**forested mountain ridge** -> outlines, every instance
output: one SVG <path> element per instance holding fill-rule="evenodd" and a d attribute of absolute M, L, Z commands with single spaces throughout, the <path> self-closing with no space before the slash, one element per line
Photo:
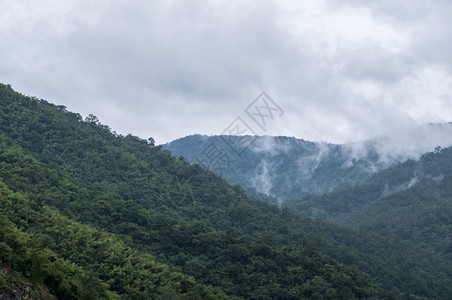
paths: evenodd
<path fill-rule="evenodd" d="M 3 227 L 0 237 L 2 245 L 1 260 L 12 267 L 21 276 L 38 284 L 45 284 L 56 296 L 67 299 L 90 299 L 82 287 L 84 282 L 93 282 L 92 291 L 101 298 L 120 298 L 141 299 L 164 297 L 196 299 L 212 299 L 230 297 L 253 299 L 289 299 L 319 297 L 347 299 L 377 297 L 382 294 L 364 275 L 331 259 L 316 248 L 304 227 L 292 232 L 297 238 L 282 235 L 287 226 L 280 218 L 282 211 L 276 207 L 247 198 L 240 188 L 229 186 L 220 178 L 169 154 L 147 141 L 131 136 L 119 136 L 92 116 L 83 121 L 80 115 L 68 112 L 63 107 L 15 93 L 9 86 L 0 85 L 0 123 L 1 145 L 0 176 L 5 184 L 1 195 Z M 309 223 L 308 219 L 299 219 L 292 226 Z M 39 248 L 43 257 L 28 256 Z M 27 244 L 17 244 L 25 237 L 31 241 Z M 154 254 L 157 262 L 148 253 Z M 293 219 L 289 213 L 286 218 Z"/>
<path fill-rule="evenodd" d="M 230 182 L 239 184 L 246 188 L 249 194 L 271 202 L 282 204 L 288 200 L 300 198 L 307 195 L 324 193 L 362 183 L 374 174 L 398 162 L 402 162 L 408 159 L 417 159 L 425 152 L 432 151 L 437 146 L 452 146 L 452 123 L 444 124 L 432 124 L 406 129 L 394 135 L 382 136 L 357 143 L 337 144 L 313 142 L 291 137 L 277 136 L 246 136 L 240 138 L 247 140 L 248 147 L 240 153 L 236 153 L 230 145 L 228 136 L 213 136 L 193 135 L 184 137 L 163 145 L 163 149 L 169 150 L 176 156 L 182 155 L 192 163 L 196 163 L 220 175 Z M 219 152 L 217 161 L 212 161 L 212 150 Z"/>
<path fill-rule="evenodd" d="M 72 298 L 84 298 L 77 286 L 84 280 L 95 283 L 93 289 L 105 298 L 117 297 L 139 299 L 169 295 L 174 298 L 207 299 L 234 297 L 249 299 L 365 299 L 424 297 L 445 299 L 449 293 L 450 279 L 445 277 L 435 254 L 427 265 L 420 259 L 428 254 L 414 244 L 387 239 L 378 235 L 308 219 L 296 213 L 247 197 L 240 187 L 227 185 L 224 180 L 197 166 L 190 166 L 184 158 L 177 158 L 153 145 L 152 141 L 116 134 L 91 115 L 86 120 L 62 107 L 18 94 L 8 86 L 0 85 L 0 177 L 4 183 L 1 213 L 7 231 L 1 231 L 1 258 L 27 279 L 46 285 L 51 292 L 62 298 L 68 290 Z M 31 272 L 27 267 L 34 258 L 26 255 L 35 247 L 42 250 L 44 264 Z M 24 233 L 33 241 L 24 245 L 15 243 Z M 52 274 L 55 261 L 64 266 L 62 273 Z M 104 240 L 114 241 L 114 251 L 105 246 Z M 11 256 L 15 248 L 24 250 L 21 255 Z M 96 254 L 105 252 L 117 253 L 111 257 Z M 141 284 L 149 286 L 151 290 L 141 289 Z M 408 265 L 414 272 L 403 272 Z"/>

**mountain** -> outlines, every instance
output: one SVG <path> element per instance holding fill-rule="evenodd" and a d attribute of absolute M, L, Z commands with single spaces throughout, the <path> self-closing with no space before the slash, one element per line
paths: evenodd
<path fill-rule="evenodd" d="M 16 276 L 36 287 L 34 297 L 48 297 L 39 290 L 48 290 L 49 294 L 64 299 L 219 299 L 232 298 L 261 299 L 336 298 L 346 299 L 382 297 L 383 292 L 366 274 L 338 262 L 316 246 L 316 240 L 324 240 L 324 245 L 330 245 L 326 237 L 320 239 L 310 232 L 311 221 L 268 204 L 248 198 L 238 186 L 231 186 L 215 175 L 155 147 L 151 139 L 143 140 L 133 136 L 120 136 L 91 115 L 84 120 L 77 114 L 69 112 L 63 107 L 15 93 L 9 85 L 0 85 L 0 221 L 0 262 L 17 275 L 2 278 L 0 289 L 2 295 L 11 294 Z M 324 224 L 326 232 L 332 226 Z"/>
<path fill-rule="evenodd" d="M 431 151 L 438 146 L 446 147 L 452 145 L 452 123 L 434 124 L 392 132 L 392 134 L 371 139 L 360 143 L 338 144 L 312 142 L 289 137 L 251 136 L 236 137 L 232 136 L 212 136 L 192 135 L 173 141 L 161 146 L 177 156 L 185 156 L 191 163 L 196 163 L 224 177 L 228 182 L 239 184 L 247 189 L 248 194 L 280 205 L 288 200 L 312 194 L 320 194 L 362 183 L 376 172 L 383 170 L 395 163 L 418 158 L 425 152 Z M 238 139 L 245 145 L 239 152 L 234 148 Z"/>
<path fill-rule="evenodd" d="M 243 152 L 237 153 L 230 146 L 229 140 L 236 138 L 229 136 L 211 136 L 191 135 L 161 146 L 175 155 L 186 157 L 190 162 L 198 164 L 225 178 L 228 182 L 239 184 L 247 188 L 250 195 L 258 194 L 270 196 L 270 201 L 280 204 L 291 198 L 331 191 L 338 187 L 349 186 L 370 176 L 374 170 L 372 156 L 365 160 L 355 161 L 351 166 L 344 166 L 351 159 L 350 154 L 339 145 L 324 143 L 316 143 L 288 137 L 252 136 L 244 136 L 239 139 L 247 140 L 249 145 Z M 211 154 L 217 153 L 218 158 L 214 160 Z"/>
<path fill-rule="evenodd" d="M 9 85 L 0 85 L 0 260 L 6 275 L 0 280 L 0 295 L 8 295 L 19 285 L 31 286 L 35 298 L 91 299 L 308 299 L 446 299 L 451 293 L 450 266 L 441 254 L 419 245 L 413 240 L 388 237 L 374 231 L 357 229 L 305 217 L 299 213 L 251 198 L 238 185 L 230 185 L 220 177 L 196 165 L 190 165 L 184 157 L 177 158 L 154 144 L 152 139 L 145 140 L 129 135 L 118 135 L 92 115 L 85 119 L 63 107 L 17 93 Z"/>

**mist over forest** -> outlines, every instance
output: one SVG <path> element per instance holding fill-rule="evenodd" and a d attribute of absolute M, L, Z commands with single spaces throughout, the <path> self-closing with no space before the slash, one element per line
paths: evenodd
<path fill-rule="evenodd" d="M 255 196 L 254 192 L 261 193 L 263 197 L 270 196 L 272 201 L 281 205 L 287 200 L 301 197 L 311 194 L 321 194 L 341 188 L 352 186 L 363 182 L 377 172 L 385 169 L 396 163 L 401 163 L 409 159 L 417 160 L 425 153 L 452 146 L 452 123 L 436 124 L 432 123 L 396 131 L 360 142 L 341 144 L 333 144 L 325 142 L 312 142 L 296 138 L 263 136 L 255 137 L 250 136 L 244 137 L 253 141 L 240 156 L 234 152 L 222 136 L 205 136 L 197 135 L 185 137 L 161 146 L 170 151 L 173 155 L 186 157 L 190 162 L 199 164 L 222 176 L 231 183 L 238 183 L 249 189 L 251 194 Z M 220 166 L 216 166 L 206 158 L 203 152 L 213 145 L 227 155 Z"/>

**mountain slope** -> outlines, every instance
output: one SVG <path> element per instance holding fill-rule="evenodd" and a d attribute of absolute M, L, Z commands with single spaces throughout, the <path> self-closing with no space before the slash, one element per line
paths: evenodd
<path fill-rule="evenodd" d="M 163 263 L 177 272 L 192 276 L 197 281 L 192 284 L 196 291 L 206 289 L 218 296 L 223 294 L 249 299 L 272 299 L 327 298 L 336 299 L 406 297 L 446 298 L 452 285 L 438 254 L 424 249 L 413 242 L 383 237 L 378 234 L 348 228 L 306 218 L 296 213 L 247 197 L 240 187 L 227 185 L 224 180 L 197 166 L 190 166 L 185 159 L 172 157 L 169 152 L 154 146 L 151 140 L 144 140 L 131 136 L 119 136 L 91 115 L 84 122 L 80 115 L 68 112 L 62 107 L 22 96 L 7 86 L 0 86 L 0 129 L 5 138 L 1 139 L 0 176 L 11 191 L 27 195 L 39 206 L 54 207 L 64 217 L 102 231 L 112 233 L 134 251 L 155 257 L 156 263 Z M 118 278 L 127 271 L 117 267 Z M 27 220 L 29 210 L 24 210 L 23 220 Z M 38 233 L 42 233 L 42 228 L 31 226 Z M 73 254 L 84 256 L 82 249 Z M 427 256 L 431 261 L 425 262 Z"/>
<path fill-rule="evenodd" d="M 42 235 L 50 251 L 87 271 L 89 280 L 98 283 L 96 288 L 107 297 L 114 297 L 114 293 L 133 298 L 136 291 L 155 297 L 163 293 L 174 293 L 193 298 L 225 297 L 222 293 L 249 299 L 290 299 L 319 297 L 349 299 L 357 298 L 382 297 L 382 292 L 369 282 L 369 278 L 355 269 L 340 264 L 315 246 L 315 240 L 321 240 L 326 245 L 335 244 L 309 232 L 310 220 L 261 202 L 248 198 L 239 187 L 231 187 L 218 177 L 181 159 L 176 159 L 153 145 L 151 140 L 145 141 L 132 136 L 119 136 L 91 116 L 85 121 L 78 115 L 44 101 L 25 97 L 2 85 L 0 89 L 0 133 L 6 136 L 1 139 L 0 176 L 6 184 L 5 188 L 30 200 L 13 212 L 6 206 L 1 215 L 25 234 Z M 103 255 L 104 245 L 97 240 L 114 240 L 114 253 L 137 253 L 135 261 L 152 253 L 158 261 L 156 269 L 162 263 L 169 264 L 170 272 L 151 272 L 154 279 L 169 276 L 170 280 L 160 279 L 167 283 L 164 291 L 141 289 L 139 285 L 147 282 L 130 270 L 129 255 L 124 263 L 116 261 L 117 268 L 109 269 L 111 262 Z M 24 277 L 46 282 L 48 275 L 37 278 L 32 274 L 25 272 Z M 63 273 L 60 278 L 76 286 L 76 282 Z M 98 246 L 102 251 L 97 261 L 89 251 L 99 251 Z M 179 267 L 183 274 L 192 275 L 197 282 L 182 274 L 173 276 Z M 2 259 L 14 264 L 6 251 Z M 44 227 L 49 224 L 61 224 L 62 228 Z M 73 236 L 67 228 L 78 228 Z M 222 290 L 220 292 L 204 285 L 211 285 Z M 59 288 L 49 284 L 58 294 Z M 9 243 L 2 234 L 2 242 Z M 1 203 L 9 196 L 7 191 Z M 42 211 L 38 215 L 31 211 Z M 326 230 L 332 226 L 324 224 Z M 145 260 L 152 263 L 152 257 Z M 144 271 L 143 277 L 150 275 Z"/>

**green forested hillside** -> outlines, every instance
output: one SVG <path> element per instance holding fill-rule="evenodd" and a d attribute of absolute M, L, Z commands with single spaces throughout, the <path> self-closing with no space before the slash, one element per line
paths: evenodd
<path fill-rule="evenodd" d="M 248 198 L 240 187 L 227 185 L 224 180 L 196 166 L 191 166 L 182 158 L 175 158 L 153 145 L 153 141 L 115 134 L 92 115 L 85 120 L 62 107 L 18 94 L 8 86 L 0 85 L 0 177 L 2 181 L 1 214 L 4 225 L 0 236 L 1 260 L 23 278 L 40 286 L 44 285 L 53 294 L 60 297 L 84 298 L 83 279 L 93 284 L 92 288 L 100 297 L 113 298 L 119 295 L 123 298 L 213 298 L 236 297 L 250 299 L 297 299 L 301 298 L 328 299 L 378 299 L 388 297 L 411 297 L 446 298 L 450 293 L 450 279 L 434 253 L 428 266 L 420 259 L 431 253 L 411 242 L 385 238 L 380 235 L 311 220 L 285 209 Z M 40 249 L 42 263 L 29 263 L 35 260 L 34 249 Z M 17 244 L 17 240 L 28 240 L 29 244 Z"/>
<path fill-rule="evenodd" d="M 281 211 L 277 208 L 247 198 L 239 187 L 230 187 L 221 179 L 197 167 L 191 167 L 183 160 L 175 158 L 146 141 L 130 136 L 124 137 L 116 135 L 92 118 L 83 122 L 80 116 L 45 102 L 27 98 L 14 92 L 7 86 L 1 86 L 1 131 L 6 137 L 1 138 L 1 161 L 0 176 L 10 190 L 27 195 L 32 202 L 24 204 L 25 209 L 14 212 L 5 211 L 4 216 L 23 233 L 43 235 L 50 250 L 70 263 L 93 272 L 104 290 L 131 297 L 136 293 L 158 295 L 158 291 L 143 290 L 139 272 L 131 274 L 125 262 L 117 260 L 117 279 L 102 255 L 95 261 L 92 254 L 91 245 L 82 240 L 82 247 L 61 244 L 62 236 L 72 242 L 78 240 L 67 230 L 40 227 L 43 221 L 31 221 L 32 226 L 20 228 L 20 222 L 30 223 L 30 211 L 45 210 L 34 216 L 53 218 L 67 222 L 82 222 L 98 228 L 84 227 L 86 232 L 102 230 L 116 234 L 119 245 L 128 243 L 131 250 L 154 254 L 159 261 L 179 267 L 183 273 L 194 276 L 198 283 L 178 283 L 178 277 L 168 284 L 168 292 L 183 294 L 190 292 L 184 285 L 191 284 L 202 295 L 209 295 L 210 291 L 203 292 L 201 284 L 208 284 L 217 287 L 230 296 L 261 299 L 309 297 L 324 294 L 328 297 L 359 298 L 380 294 L 378 290 L 361 274 L 336 262 L 313 247 L 302 229 L 297 233 L 301 236 L 291 244 L 272 242 L 275 232 L 286 225 L 279 218 Z M 39 283 L 48 280 L 51 291 L 61 296 L 65 292 L 53 286 L 51 276 L 44 275 L 40 279 L 30 274 L 6 254 L 2 259 L 10 263 L 26 277 Z M 158 282 L 164 281 L 164 273 L 159 280 L 159 273 L 148 270 Z M 5 237 L 8 248 L 14 249 Z M 77 281 L 67 278 L 75 286 Z M 182 188 L 175 183 L 182 182 Z M 115 280 L 121 281 L 116 287 Z M 3 196 L 2 203 L 7 203 Z"/>

